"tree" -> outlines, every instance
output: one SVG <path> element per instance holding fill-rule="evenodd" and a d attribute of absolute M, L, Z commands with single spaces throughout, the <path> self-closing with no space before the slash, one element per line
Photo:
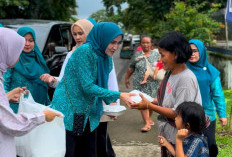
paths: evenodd
<path fill-rule="evenodd" d="M 105 9 L 100 9 L 102 10 L 99 10 L 96 12 L 90 15 L 90 18 L 92 18 L 96 20 L 98 22 L 104 22 L 102 21 L 107 22 L 113 22 L 119 24 L 119 23 L 121 20 L 121 16 L 120 16 L 117 14 L 115 14 L 111 16 L 108 14 L 107 13 Z"/>
<path fill-rule="evenodd" d="M 20 8 L 19 10 L 18 6 L 25 6 L 29 5 L 29 1 L 27 0 L 2 0 L 4 1 L 0 0 L 0 18 L 11 17 L 12 17 L 18 13 L 19 11 L 20 13 Z M 12 14 L 10 15 L 8 14 L 9 10 Z"/>
<path fill-rule="evenodd" d="M 20 18 L 41 19 L 63 20 L 68 21 L 71 17 L 71 16 L 76 14 L 76 10 L 74 9 L 78 6 L 77 5 L 75 0 L 64 0 L 66 1 L 58 0 L 11 0 L 7 0 L 3 2 L 0 2 L 1 9 L 0 10 L 0 17 L 3 18 Z"/>
<path fill-rule="evenodd" d="M 115 13 L 114 9 L 116 6 L 119 15 L 122 16 L 122 22 L 126 28 L 126 29 L 131 30 L 131 29 L 138 33 L 146 33 L 150 31 L 149 27 L 155 26 L 157 21 L 161 20 L 165 20 L 165 16 L 164 15 L 168 13 L 170 9 L 170 8 L 174 6 L 174 0 L 102 0 L 106 8 L 107 14 L 112 15 Z M 226 4 L 227 0 L 207 0 L 209 1 L 201 0 L 179 0 L 177 1 L 184 2 L 189 5 L 193 5 L 200 4 L 203 2 L 205 3 L 204 7 L 200 8 L 201 9 L 197 11 L 205 11 L 210 10 L 211 6 L 211 3 L 222 3 L 222 7 L 226 6 Z M 128 4 L 128 8 L 123 11 L 121 9 L 121 4 L 124 4 L 122 3 L 126 3 Z M 142 27 L 147 25 L 147 28 Z"/>
<path fill-rule="evenodd" d="M 189 37 L 198 37 L 203 39 L 209 41 L 213 39 L 215 33 L 217 33 L 220 28 L 218 23 L 209 16 L 218 9 L 214 8 L 220 8 L 226 5 L 227 0 L 207 0 L 209 1 L 201 0 L 180 0 L 176 1 L 172 0 L 103 0 L 105 6 L 108 14 L 112 14 L 115 12 L 114 9 L 115 5 L 117 7 L 119 15 L 121 16 L 122 22 L 125 28 L 135 34 L 148 34 L 155 38 L 158 38 L 162 35 L 168 31 L 173 30 L 180 30 Z M 124 10 L 121 10 L 120 4 L 127 2 L 128 4 L 128 8 Z M 222 5 L 217 5 L 218 2 L 222 3 Z M 194 24 L 193 20 L 194 21 L 199 24 Z M 195 18 L 192 20 L 190 19 Z"/>
<path fill-rule="evenodd" d="M 205 42 L 211 43 L 215 36 L 215 33 L 219 32 L 221 23 L 216 21 L 211 18 L 211 14 L 216 11 L 219 6 L 220 8 L 220 5 L 216 4 L 213 5 L 210 10 L 199 12 L 197 12 L 206 6 L 208 4 L 205 2 L 192 6 L 185 4 L 187 3 L 181 2 L 174 2 L 175 6 L 174 7 L 170 9 L 170 13 L 166 14 L 165 17 L 166 20 L 164 21 L 159 20 L 155 26 L 153 28 L 152 32 L 156 32 L 155 34 L 151 33 L 152 37 L 158 38 L 162 36 L 164 34 L 168 32 L 173 30 L 180 31 L 189 39 L 196 38 L 201 40 Z"/>
<path fill-rule="evenodd" d="M 102 10 L 99 10 L 96 12 L 90 15 L 90 18 L 92 18 L 96 20 L 98 22 L 106 21 L 110 21 L 108 16 L 107 15 L 106 10 L 104 9 L 100 9 Z"/>

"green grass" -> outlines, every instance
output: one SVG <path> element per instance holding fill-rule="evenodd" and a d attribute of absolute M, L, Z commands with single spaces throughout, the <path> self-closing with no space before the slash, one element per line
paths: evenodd
<path fill-rule="evenodd" d="M 222 128 L 219 122 L 219 120 L 217 117 L 216 132 L 216 141 L 218 146 L 219 152 L 218 157 L 232 157 L 232 133 L 231 129 L 230 116 L 232 115 L 230 115 L 232 104 L 232 90 L 224 90 L 225 98 L 227 106 L 227 113 L 228 123 L 226 127 Z M 230 127 L 229 125 L 230 123 Z"/>

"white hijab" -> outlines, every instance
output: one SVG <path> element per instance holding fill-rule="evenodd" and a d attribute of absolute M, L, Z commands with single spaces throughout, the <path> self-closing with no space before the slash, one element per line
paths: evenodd
<path fill-rule="evenodd" d="M 1 105 L 8 104 L 10 104 L 9 103 L 6 96 L 3 85 L 3 73 L 11 66 L 15 64 L 19 57 L 24 47 L 25 43 L 25 38 L 19 35 L 13 30 L 6 28 L 2 28 L 1 26 L 0 31 L 0 95 Z"/>

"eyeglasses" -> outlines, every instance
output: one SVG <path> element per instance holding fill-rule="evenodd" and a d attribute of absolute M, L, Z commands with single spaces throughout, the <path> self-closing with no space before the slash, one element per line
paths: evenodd
<path fill-rule="evenodd" d="M 192 49 L 193 54 L 194 53 L 197 53 L 199 51 L 195 49 Z"/>

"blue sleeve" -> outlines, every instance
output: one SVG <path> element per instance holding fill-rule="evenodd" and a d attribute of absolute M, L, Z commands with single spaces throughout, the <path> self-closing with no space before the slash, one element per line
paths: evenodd
<path fill-rule="evenodd" d="M 214 103 L 216 107 L 216 111 L 220 119 L 221 118 L 225 118 L 226 116 L 226 105 L 224 95 L 222 88 L 221 83 L 219 76 L 218 76 L 212 84 L 211 87 L 211 91 L 213 103 Z"/>
<path fill-rule="evenodd" d="M 84 49 L 78 48 L 79 52 L 74 53 L 70 59 L 71 69 L 71 70 L 73 73 L 75 77 L 75 74 L 80 82 L 81 89 L 82 89 L 84 93 L 97 97 L 100 97 L 107 101 L 106 103 L 116 102 L 120 95 L 120 92 L 113 91 L 106 89 L 102 88 L 95 84 L 95 79 L 92 73 L 93 68 L 96 67 L 97 67 L 96 62 L 93 61 L 97 59 L 95 58 L 94 57 L 94 52 L 89 49 Z"/>
<path fill-rule="evenodd" d="M 12 77 L 13 69 L 9 69 L 4 73 L 3 78 L 4 76 L 4 88 L 6 93 L 10 91 L 11 89 L 10 90 L 11 86 L 10 88 L 11 84 Z"/>

